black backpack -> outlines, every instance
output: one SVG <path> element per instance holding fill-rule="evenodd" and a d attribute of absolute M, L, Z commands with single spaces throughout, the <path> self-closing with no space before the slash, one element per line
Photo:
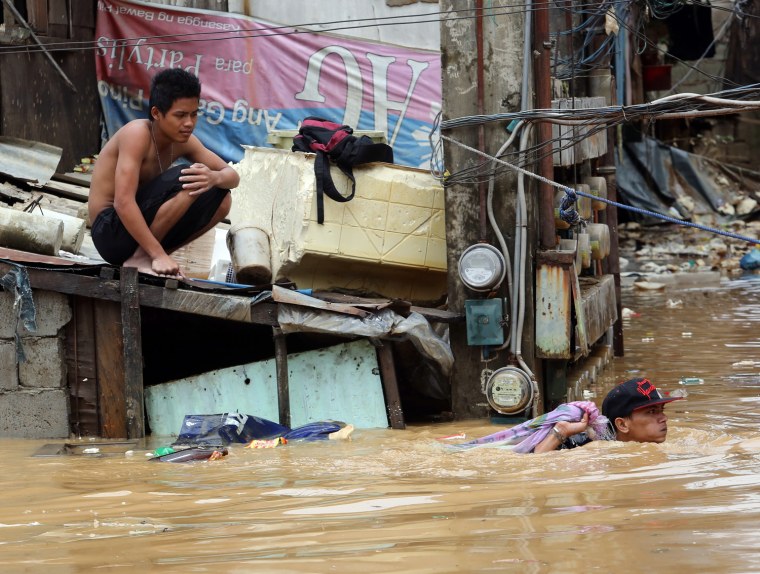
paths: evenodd
<path fill-rule="evenodd" d="M 319 225 L 324 222 L 323 194 L 338 202 L 348 202 L 354 197 L 356 184 L 352 171 L 353 166 L 377 161 L 389 163 L 393 163 L 393 152 L 391 147 L 385 144 L 376 143 L 368 136 L 357 137 L 353 135 L 353 130 L 350 126 L 338 124 L 319 117 L 311 116 L 303 119 L 299 132 L 293 139 L 292 150 L 317 154 L 314 166 L 317 188 L 317 213 Z M 334 161 L 341 170 L 352 182 L 352 189 L 350 195 L 344 196 L 335 188 L 330 172 L 330 160 Z"/>

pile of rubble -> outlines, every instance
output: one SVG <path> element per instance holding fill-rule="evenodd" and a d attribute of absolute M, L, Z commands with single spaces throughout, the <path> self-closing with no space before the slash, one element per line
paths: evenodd
<path fill-rule="evenodd" d="M 618 229 L 622 272 L 645 274 L 652 276 L 664 276 L 669 274 L 707 271 L 720 272 L 721 276 L 734 278 L 749 272 L 760 272 L 747 266 L 746 262 L 748 254 L 760 246 L 760 221 L 746 221 L 736 220 L 728 224 L 715 227 L 721 231 L 757 240 L 756 245 L 747 241 L 694 228 L 673 224 L 650 226 L 645 226 L 632 222 L 622 223 Z M 743 257 L 745 261 L 743 269 L 742 262 Z"/>

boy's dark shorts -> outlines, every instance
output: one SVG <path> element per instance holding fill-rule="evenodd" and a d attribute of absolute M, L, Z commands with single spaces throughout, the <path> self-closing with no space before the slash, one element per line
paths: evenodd
<path fill-rule="evenodd" d="M 120 265 L 134 254 L 138 246 L 137 241 L 127 231 L 113 207 L 109 207 L 101 211 L 92 224 L 91 234 L 94 245 L 103 259 L 113 265 Z M 161 242 L 166 251 L 170 252 L 183 245 L 187 239 L 207 225 L 230 190 L 213 187 L 198 196 L 187 211 Z M 156 214 L 162 205 L 182 190 L 182 184 L 178 179 L 187 164 L 183 164 L 171 168 L 139 189 L 136 194 L 136 202 L 149 227 L 152 223 Z"/>

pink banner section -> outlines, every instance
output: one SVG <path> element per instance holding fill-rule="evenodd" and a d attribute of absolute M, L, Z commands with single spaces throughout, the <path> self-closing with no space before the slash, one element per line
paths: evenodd
<path fill-rule="evenodd" d="M 134 117 L 145 117 L 150 78 L 162 68 L 182 67 L 199 76 L 203 87 L 201 107 L 202 120 L 213 126 L 231 122 L 241 125 L 227 125 L 227 132 L 244 134 L 242 143 L 260 145 L 270 130 L 295 128 L 305 115 L 320 115 L 358 129 L 383 131 L 396 152 L 397 163 L 413 165 L 424 162 L 425 150 L 422 144 L 441 105 L 440 53 L 356 40 L 274 25 L 243 16 L 122 0 L 98 0 L 96 67 L 99 90 L 111 131 Z"/>

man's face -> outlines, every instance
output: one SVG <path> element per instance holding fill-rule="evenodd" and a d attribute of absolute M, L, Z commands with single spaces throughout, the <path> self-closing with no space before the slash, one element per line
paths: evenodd
<path fill-rule="evenodd" d="M 198 118 L 199 98 L 178 98 L 164 116 L 159 113 L 162 131 L 173 140 L 178 143 L 182 143 L 187 142 L 194 130 Z"/>
<path fill-rule="evenodd" d="M 648 442 L 661 443 L 666 440 L 667 432 L 667 416 L 664 412 L 665 404 L 659 404 L 636 410 L 631 413 L 630 417 L 626 417 L 623 421 L 624 428 L 619 426 L 619 431 L 627 430 L 627 432 L 618 432 L 618 436 L 619 440 L 642 442 Z"/>

